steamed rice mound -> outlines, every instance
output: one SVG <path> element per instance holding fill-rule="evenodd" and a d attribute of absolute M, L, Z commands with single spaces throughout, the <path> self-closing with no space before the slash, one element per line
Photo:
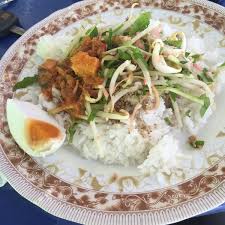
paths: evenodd
<path fill-rule="evenodd" d="M 98 124 L 96 127 L 97 133 L 97 137 L 94 137 L 93 132 L 90 126 L 84 123 L 78 125 L 73 139 L 73 145 L 76 150 L 84 157 L 88 159 L 100 160 L 105 164 L 114 164 L 126 166 L 133 165 L 139 165 L 144 162 L 144 161 L 154 145 L 156 145 L 163 136 L 170 131 L 170 127 L 165 123 L 164 119 L 168 114 L 172 113 L 170 110 L 166 109 L 162 98 L 158 109 L 150 111 L 145 111 L 143 109 L 140 113 L 139 118 L 136 122 L 136 128 L 129 132 L 129 126 L 125 124 L 119 123 L 108 123 Z M 140 126 L 140 122 L 141 123 L 145 124 L 145 127 Z M 147 133 L 147 127 L 149 130 Z"/>

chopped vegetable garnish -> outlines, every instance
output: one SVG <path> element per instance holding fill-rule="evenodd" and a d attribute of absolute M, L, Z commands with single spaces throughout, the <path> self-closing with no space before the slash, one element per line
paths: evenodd
<path fill-rule="evenodd" d="M 181 64 L 185 64 L 189 61 L 185 60 L 181 60 L 180 62 Z"/>
<path fill-rule="evenodd" d="M 200 115 L 203 117 L 208 108 L 209 108 L 210 104 L 210 99 L 204 94 L 205 95 L 201 95 L 200 97 L 201 101 L 202 99 L 204 103 L 200 110 Z"/>
<path fill-rule="evenodd" d="M 97 113 L 100 111 L 104 110 L 104 107 L 106 103 L 106 99 L 104 98 L 102 98 L 100 102 L 99 100 L 99 102 L 95 104 L 91 104 L 91 111 L 88 117 L 88 122 L 93 121 L 95 118 Z"/>
<path fill-rule="evenodd" d="M 173 124 L 170 119 L 169 117 L 165 117 L 164 120 L 169 126 L 173 126 Z"/>
<path fill-rule="evenodd" d="M 141 53 L 140 49 L 136 48 L 132 48 L 131 50 L 133 58 L 136 60 L 138 60 L 138 58 L 141 62 L 142 60 L 142 62 L 146 67 L 147 68 L 148 67 L 147 63 L 144 58 L 142 52 Z"/>
<path fill-rule="evenodd" d="M 189 137 L 188 141 L 190 145 L 194 148 L 199 149 L 203 147 L 204 145 L 204 141 L 202 140 L 198 140 L 196 136 L 193 135 Z"/>
<path fill-rule="evenodd" d="M 211 84 L 213 81 L 213 79 L 211 77 L 207 76 L 207 73 L 208 71 L 205 67 L 202 72 L 199 74 L 198 75 L 199 80 L 201 80 L 207 84 Z"/>
<path fill-rule="evenodd" d="M 190 100 L 191 101 L 195 102 L 203 106 L 204 106 L 205 102 L 204 104 L 204 99 L 196 96 L 194 96 L 188 93 L 186 93 L 176 88 L 172 87 L 167 87 L 163 89 L 161 89 L 167 92 L 169 92 L 174 93 L 183 97 Z"/>
<path fill-rule="evenodd" d="M 107 69 L 107 72 L 103 75 L 108 78 L 112 78 L 113 75 L 116 70 L 115 68 L 111 68 Z"/>
<path fill-rule="evenodd" d="M 131 60 L 132 59 L 131 55 L 127 52 L 120 49 L 118 49 L 118 53 L 119 59 L 124 60 Z"/>
<path fill-rule="evenodd" d="M 205 54 L 193 54 L 195 55 L 191 55 L 192 59 L 193 59 L 193 63 L 195 63 L 200 60 L 201 60 L 201 57 Z"/>
<path fill-rule="evenodd" d="M 96 26 L 94 26 L 94 27 L 89 29 L 86 33 L 87 35 L 91 37 L 91 38 L 99 36 L 98 35 L 98 30 Z"/>
<path fill-rule="evenodd" d="M 112 47 L 112 42 L 113 32 L 111 27 L 106 33 L 105 31 L 104 39 L 107 45 L 108 49 L 111 49 Z"/>
<path fill-rule="evenodd" d="M 171 91 L 170 96 L 173 101 L 176 101 L 177 95 L 176 93 L 172 92 Z"/>
<path fill-rule="evenodd" d="M 225 62 L 223 63 L 218 67 L 224 67 L 225 66 Z"/>
<path fill-rule="evenodd" d="M 68 143 L 72 143 L 73 137 L 76 131 L 76 127 L 78 123 L 78 121 L 74 121 L 74 123 L 73 121 L 69 127 L 68 126 L 67 133 L 67 137 Z"/>
<path fill-rule="evenodd" d="M 132 36 L 133 35 L 137 33 L 138 32 L 142 31 L 147 28 L 150 22 L 151 14 L 150 12 L 143 12 L 145 13 L 141 13 L 140 15 L 135 21 L 129 28 L 127 32 L 128 32 L 128 34 Z"/>
<path fill-rule="evenodd" d="M 185 57 L 187 57 L 192 53 L 189 52 L 185 52 Z"/>
<path fill-rule="evenodd" d="M 190 70 L 186 69 L 188 68 L 183 68 L 181 72 L 182 74 L 189 75 L 191 74 Z"/>
<path fill-rule="evenodd" d="M 37 83 L 38 79 L 38 75 L 36 75 L 32 77 L 26 77 L 22 80 L 16 83 L 13 88 L 13 91 L 17 91 L 15 90 L 20 89 L 25 88 L 34 84 Z"/>
<path fill-rule="evenodd" d="M 182 42 L 182 40 L 172 40 L 168 39 L 164 41 L 164 43 L 170 46 L 173 46 L 177 48 L 181 48 Z"/>

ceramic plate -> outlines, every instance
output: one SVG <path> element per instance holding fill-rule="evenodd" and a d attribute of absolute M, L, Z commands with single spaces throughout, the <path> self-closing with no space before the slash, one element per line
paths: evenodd
<path fill-rule="evenodd" d="M 212 209 L 225 201 L 225 126 L 223 105 L 225 92 L 217 99 L 218 106 L 217 113 L 213 120 L 214 127 L 208 125 L 209 131 L 204 135 L 216 134 L 209 147 L 213 149 L 213 153 L 207 157 L 209 168 L 196 170 L 198 174 L 194 173 L 183 182 L 171 186 L 166 181 L 162 184 L 155 185 L 149 177 L 141 176 L 135 168 L 125 168 L 113 166 L 105 166 L 98 162 L 83 159 L 68 148 L 60 149 L 57 153 L 43 159 L 33 158 L 27 155 L 16 145 L 9 132 L 5 114 L 5 106 L 7 99 L 12 97 L 12 88 L 19 76 L 26 76 L 33 67 L 32 60 L 38 39 L 42 36 L 47 34 L 58 35 L 62 32 L 71 32 L 76 33 L 81 25 L 98 24 L 104 26 L 116 24 L 126 18 L 133 2 L 126 0 L 115 1 L 111 0 L 104 1 L 84 1 L 58 11 L 31 28 L 9 49 L 1 61 L 0 69 L 0 168 L 11 185 L 24 197 L 53 215 L 82 224 L 101 225 L 110 225 L 152 224 L 156 225 L 171 223 L 185 219 Z M 168 24 L 175 29 L 182 30 L 190 36 L 194 34 L 203 40 L 210 43 L 209 50 L 217 48 L 221 56 L 225 56 L 225 8 L 207 1 L 195 0 L 190 1 L 172 0 L 144 0 L 139 2 L 139 6 L 134 10 L 135 14 L 142 10 L 151 11 L 154 18 Z"/>

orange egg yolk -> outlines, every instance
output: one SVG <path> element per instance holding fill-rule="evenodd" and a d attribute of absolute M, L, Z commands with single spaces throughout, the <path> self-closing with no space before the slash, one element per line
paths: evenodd
<path fill-rule="evenodd" d="M 26 122 L 26 126 L 25 126 L 27 137 L 28 143 L 34 151 L 35 150 L 44 150 L 45 147 L 48 147 L 49 143 L 50 143 L 51 139 L 59 138 L 61 133 L 59 129 L 53 125 L 49 123 L 42 121 L 34 119 L 28 119 Z"/>

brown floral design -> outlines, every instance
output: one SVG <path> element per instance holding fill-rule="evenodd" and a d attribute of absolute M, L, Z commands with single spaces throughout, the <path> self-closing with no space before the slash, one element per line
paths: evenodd
<path fill-rule="evenodd" d="M 89 224 L 158 224 L 174 222 L 188 217 L 204 211 L 222 202 L 225 198 L 225 164 L 224 159 L 219 162 L 213 167 L 194 178 L 181 184 L 171 187 L 150 192 L 133 194 L 125 193 L 108 193 L 95 190 L 90 190 L 66 183 L 43 169 L 29 156 L 24 153 L 15 143 L 10 135 L 6 120 L 5 111 L 5 105 L 8 98 L 12 97 L 12 87 L 15 83 L 19 74 L 30 56 L 34 51 L 34 47 L 40 37 L 46 34 L 53 34 L 73 23 L 84 18 L 110 10 L 127 8 L 131 7 L 133 1 L 125 0 L 114 1 L 112 0 L 104 1 L 87 1 L 73 5 L 65 10 L 57 12 L 31 29 L 28 33 L 24 35 L 21 41 L 17 42 L 8 52 L 1 62 L 0 73 L 0 142 L 0 169 L 5 175 L 14 188 L 18 190 L 23 195 L 48 211 L 58 216 L 78 222 Z M 212 26 L 225 34 L 225 10 L 210 4 L 205 1 L 151 0 L 138 1 L 140 7 L 155 7 L 174 11 L 192 16 Z"/>

